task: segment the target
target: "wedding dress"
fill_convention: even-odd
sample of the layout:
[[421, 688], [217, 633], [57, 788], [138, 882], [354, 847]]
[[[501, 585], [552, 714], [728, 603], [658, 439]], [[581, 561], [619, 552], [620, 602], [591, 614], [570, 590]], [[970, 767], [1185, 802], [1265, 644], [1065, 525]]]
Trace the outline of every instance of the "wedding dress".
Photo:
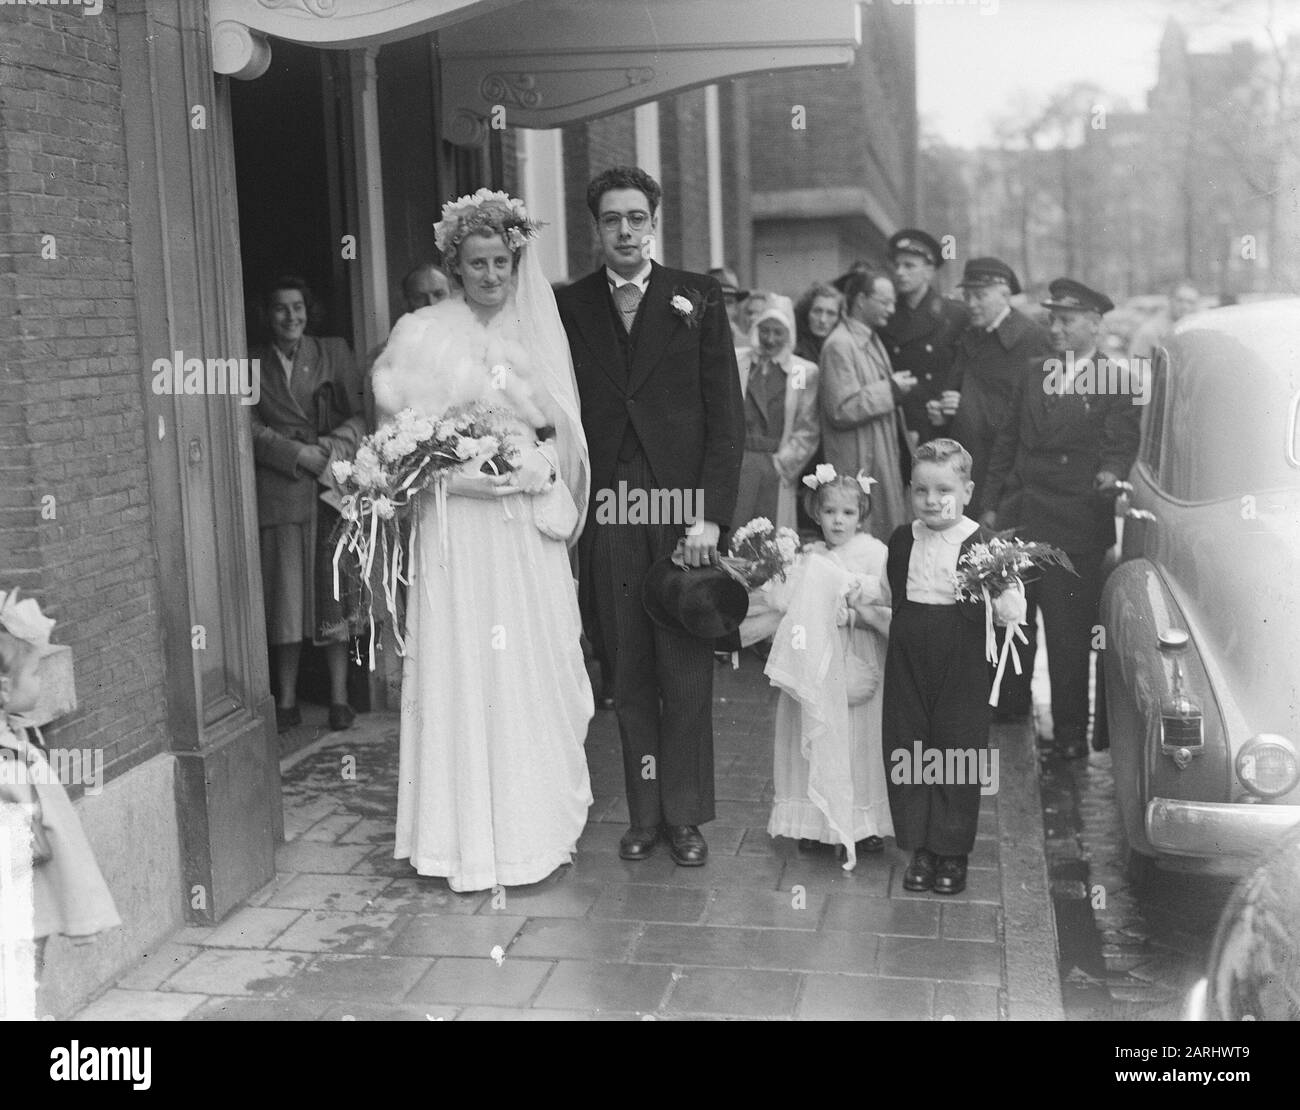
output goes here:
[[[454, 891], [536, 883], [570, 860], [592, 800], [583, 742], [595, 707], [580, 644], [581, 624], [567, 545], [542, 535], [533, 519], [533, 496], [519, 493], [492, 500], [454, 495], [445, 497], [445, 521], [431, 486], [419, 495], [411, 543], [402, 697], [395, 858], [408, 859], [421, 875], [444, 876]], [[462, 300], [449, 300], [401, 318], [374, 370], [376, 409], [386, 419], [407, 406], [435, 418], [452, 406], [482, 401], [514, 415], [518, 432], [531, 443], [539, 407], [556, 427], [561, 474], [583, 514], [588, 491], [587, 464], [569, 355], [551, 293], [534, 262], [523, 259], [515, 297], [485, 326]]]

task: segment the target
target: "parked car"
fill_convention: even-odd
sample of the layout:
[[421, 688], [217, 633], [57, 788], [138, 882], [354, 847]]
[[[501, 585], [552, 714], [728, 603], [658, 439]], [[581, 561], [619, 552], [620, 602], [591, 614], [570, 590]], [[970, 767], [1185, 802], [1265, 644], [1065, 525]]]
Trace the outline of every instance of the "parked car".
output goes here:
[[1104, 699], [1118, 801], [1134, 863], [1152, 859], [1165, 868], [1240, 875], [1253, 858], [1300, 819], [1300, 300], [1291, 300], [1210, 310], [1182, 320], [1166, 347], [1156, 350], [1118, 564], [1105, 582], [1102, 598]]
[[1207, 973], [1189, 992], [1183, 1011], [1184, 1020], [1273, 1020], [1300, 1021], [1300, 828], [1287, 835], [1280, 846], [1236, 888], [1221, 917], [1210, 952]]

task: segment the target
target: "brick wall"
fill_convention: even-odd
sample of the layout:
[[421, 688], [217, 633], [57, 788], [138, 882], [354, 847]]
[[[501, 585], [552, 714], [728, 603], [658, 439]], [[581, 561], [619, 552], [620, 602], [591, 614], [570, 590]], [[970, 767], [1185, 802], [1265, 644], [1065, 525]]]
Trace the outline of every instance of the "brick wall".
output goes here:
[[597, 266], [600, 255], [599, 238], [586, 203], [586, 187], [595, 175], [612, 166], [636, 163], [635, 117], [632, 111], [625, 111], [585, 123], [571, 125], [563, 129], [563, 138], [569, 273], [575, 279], [587, 274]]
[[[80, 710], [46, 732], [54, 746], [103, 748], [110, 778], [165, 748], [161, 636], [141, 390], [145, 368], [138, 350], [114, 3], [107, 0], [102, 15], [90, 16], [80, 7], [0, 7], [0, 273], [0, 359], [3, 363], [3, 399], [0, 403], [0, 582], [15, 582], [31, 590], [58, 622], [53, 639], [73, 647]], [[42, 236], [53, 235], [57, 258], [42, 259]], [[42, 518], [42, 498], [53, 497], [53, 519]]]

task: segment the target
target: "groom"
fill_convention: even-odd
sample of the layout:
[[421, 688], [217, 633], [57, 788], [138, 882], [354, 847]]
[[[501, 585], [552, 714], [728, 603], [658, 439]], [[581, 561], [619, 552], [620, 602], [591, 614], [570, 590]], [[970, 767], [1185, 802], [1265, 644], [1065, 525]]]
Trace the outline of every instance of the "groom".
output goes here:
[[[663, 834], [677, 865], [702, 866], [708, 849], [698, 826], [714, 818], [712, 723], [713, 642], [663, 629], [651, 621], [642, 604], [642, 584], [650, 565], [682, 545], [685, 562], [694, 567], [716, 562], [721, 529], [730, 519], [736, 499], [744, 429], [739, 377], [722, 293], [716, 279], [660, 266], [650, 260], [662, 192], [658, 182], [637, 167], [615, 167], [593, 179], [586, 194], [604, 252], [601, 268], [557, 293], [558, 306], [571, 347], [591, 461], [592, 495], [579, 548], [580, 594], [585, 620], [599, 632], [612, 667], [614, 702], [620, 729], [631, 827], [619, 843], [623, 860], [648, 859]], [[676, 519], [630, 523], [607, 509], [643, 501], [619, 492], [647, 491], [650, 506], [678, 505], [691, 511]]]

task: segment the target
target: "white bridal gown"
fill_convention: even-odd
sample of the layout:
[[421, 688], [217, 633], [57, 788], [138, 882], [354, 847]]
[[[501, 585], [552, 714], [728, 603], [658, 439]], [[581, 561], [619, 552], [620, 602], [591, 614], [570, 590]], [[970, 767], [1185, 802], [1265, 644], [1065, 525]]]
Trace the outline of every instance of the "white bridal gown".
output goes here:
[[[534, 523], [531, 495], [516, 494], [497, 500], [447, 496], [447, 555], [443, 559], [438, 502], [431, 487], [420, 495], [412, 542], [400, 728], [400, 759], [395, 858], [408, 858], [421, 875], [445, 876], [454, 891], [536, 883], [570, 860], [592, 801], [583, 741], [595, 707], [580, 645], [580, 618], [566, 544], [543, 536]], [[398, 322], [422, 325], [425, 335], [395, 333], [375, 373], [375, 396], [380, 412], [389, 415], [407, 406], [436, 417], [450, 405], [483, 398], [515, 409], [499, 389], [489, 395], [491, 366], [500, 367], [501, 324], [484, 328], [458, 300], [424, 309]], [[514, 368], [527, 357], [515, 349], [504, 356]]]

